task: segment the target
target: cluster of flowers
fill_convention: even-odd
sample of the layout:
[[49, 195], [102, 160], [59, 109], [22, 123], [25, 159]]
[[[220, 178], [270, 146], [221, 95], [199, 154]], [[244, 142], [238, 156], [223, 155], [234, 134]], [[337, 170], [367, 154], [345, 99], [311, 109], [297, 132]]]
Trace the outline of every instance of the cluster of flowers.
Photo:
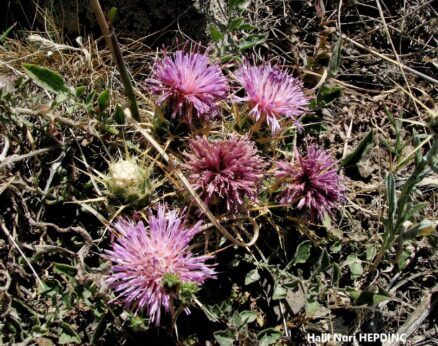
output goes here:
[[[206, 256], [196, 257], [188, 250], [188, 245], [201, 226], [200, 221], [191, 227], [185, 227], [177, 212], [160, 205], [156, 216], [150, 211], [147, 228], [142, 222], [136, 223], [121, 219], [115, 226], [120, 235], [106, 255], [113, 263], [111, 275], [108, 282], [129, 309], [146, 310], [152, 321], [159, 324], [161, 307], [168, 312], [173, 309], [173, 301], [177, 293], [165, 284], [169, 275], [176, 277], [180, 284], [190, 283], [201, 284], [207, 279], [215, 277], [214, 267], [205, 263], [210, 257]], [[186, 159], [182, 166], [194, 187], [203, 198], [207, 205], [223, 204], [229, 212], [237, 212], [243, 208], [246, 199], [257, 203], [259, 192], [268, 164], [259, 154], [255, 145], [247, 135], [232, 134], [225, 139], [210, 140], [203, 137], [192, 138], [184, 155]], [[194, 52], [179, 51], [173, 56], [167, 56], [156, 64], [152, 77], [149, 81], [150, 90], [156, 97], [156, 104], [171, 109], [171, 117], [180, 119], [191, 124], [194, 116], [204, 121], [210, 121], [219, 114], [220, 103], [229, 96], [229, 84], [220, 67], [210, 63], [207, 55]], [[325, 213], [331, 213], [343, 199], [344, 189], [337, 171], [336, 161], [326, 152], [311, 144], [303, 154], [294, 149], [294, 160], [274, 162], [273, 176], [280, 191], [278, 199], [282, 205], [296, 205], [298, 209], [306, 209], [313, 220], [322, 219]], [[261, 66], [253, 66], [245, 62], [234, 74], [234, 79], [243, 89], [244, 97], [232, 96], [234, 102], [246, 102], [250, 107], [249, 115], [260, 125], [267, 124], [273, 134], [279, 133], [282, 120], [297, 121], [308, 109], [309, 98], [304, 94], [301, 82], [283, 70], [268, 63]]]

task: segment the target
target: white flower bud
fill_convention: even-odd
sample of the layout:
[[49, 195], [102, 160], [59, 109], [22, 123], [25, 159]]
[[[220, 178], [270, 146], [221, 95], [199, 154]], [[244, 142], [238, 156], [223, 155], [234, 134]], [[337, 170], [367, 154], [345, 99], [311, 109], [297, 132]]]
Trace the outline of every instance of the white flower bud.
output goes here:
[[110, 164], [109, 171], [110, 177], [111, 183], [110, 181], [111, 188], [115, 190], [122, 189], [128, 189], [139, 183], [143, 176], [143, 173], [139, 166], [133, 161], [121, 160]]

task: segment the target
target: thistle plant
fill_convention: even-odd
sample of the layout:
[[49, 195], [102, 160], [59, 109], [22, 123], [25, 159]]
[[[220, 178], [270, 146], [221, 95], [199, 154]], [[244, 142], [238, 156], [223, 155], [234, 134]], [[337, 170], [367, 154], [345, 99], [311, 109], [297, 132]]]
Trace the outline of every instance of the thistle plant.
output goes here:
[[208, 121], [212, 120], [214, 116], [218, 114], [219, 102], [227, 97], [228, 91], [228, 84], [226, 79], [218, 65], [210, 64], [208, 55], [194, 52], [177, 51], [173, 57], [167, 56], [162, 60], [158, 60], [155, 64], [153, 74], [148, 83], [151, 91], [156, 97], [156, 104], [159, 106], [167, 106], [171, 113], [171, 117], [181, 119], [191, 124], [193, 117], [202, 119]]
[[247, 102], [250, 108], [249, 114], [258, 124], [265, 123], [270, 127], [272, 134], [277, 134], [281, 128], [280, 122], [285, 119], [297, 120], [308, 110], [309, 98], [303, 93], [303, 83], [286, 72], [277, 67], [267, 64], [259, 66], [255, 66], [245, 63], [235, 74], [237, 81], [244, 88], [245, 96], [237, 98], [237, 102]]
[[326, 152], [317, 148], [314, 144], [307, 148], [306, 155], [301, 155], [295, 148], [295, 156], [293, 160], [288, 162], [287, 161], [277, 162], [277, 169], [274, 174], [277, 179], [277, 183], [281, 186], [282, 190], [279, 197], [282, 204], [291, 205], [295, 205], [299, 209], [304, 209], [309, 212], [312, 220], [319, 219], [323, 219], [325, 213], [331, 213], [343, 201], [344, 189], [339, 174], [338, 176], [336, 161]]
[[200, 137], [193, 139], [190, 143], [190, 148], [188, 152], [184, 153], [187, 159], [183, 167], [189, 173], [189, 179], [195, 188], [203, 197], [206, 204], [214, 204], [218, 202], [224, 202], [228, 211], [237, 211], [243, 206], [245, 198], [255, 201], [257, 200], [258, 192], [264, 174], [263, 171], [266, 165], [262, 159], [258, 154], [255, 145], [245, 136], [232, 135], [229, 139], [217, 140], [210, 140]]
[[208, 279], [215, 278], [216, 274], [213, 266], [205, 263], [212, 256], [195, 256], [188, 248], [190, 242], [201, 229], [200, 221], [189, 227], [184, 225], [182, 216], [175, 210], [168, 210], [165, 205], [159, 205], [156, 214], [149, 209], [148, 222], [148, 227], [142, 222], [135, 222], [122, 218], [114, 225], [119, 235], [114, 243], [111, 250], [107, 250], [105, 257], [112, 262], [111, 273], [107, 280], [108, 285], [115, 291], [118, 300], [122, 302], [126, 308], [136, 312], [144, 310], [155, 325], [160, 325], [162, 309], [167, 313], [173, 312], [175, 299], [179, 298], [179, 292], [183, 303], [187, 303], [189, 294], [193, 295], [196, 291], [195, 287], [203, 284]]

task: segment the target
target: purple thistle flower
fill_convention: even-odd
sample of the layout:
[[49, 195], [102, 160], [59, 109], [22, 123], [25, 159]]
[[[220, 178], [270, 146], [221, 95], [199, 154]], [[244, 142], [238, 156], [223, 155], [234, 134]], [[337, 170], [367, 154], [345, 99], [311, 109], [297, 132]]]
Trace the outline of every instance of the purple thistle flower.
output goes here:
[[244, 89], [246, 94], [243, 98], [237, 98], [238, 101], [244, 101], [248, 102], [251, 109], [250, 114], [256, 121], [267, 122], [271, 130], [272, 134], [278, 133], [280, 129], [279, 119], [284, 118], [288, 118], [296, 120], [304, 114], [308, 110], [309, 98], [303, 93], [303, 86], [302, 82], [285, 72], [276, 67], [267, 64], [260, 66], [252, 66], [246, 63], [235, 73], [236, 79]]
[[274, 175], [285, 188], [280, 195], [280, 202], [283, 204], [297, 204], [298, 209], [307, 208], [310, 212], [311, 217], [313, 221], [316, 215], [321, 220], [324, 216], [324, 212], [331, 213], [334, 208], [344, 199], [344, 194], [345, 190], [338, 175], [336, 161], [327, 152], [318, 149], [314, 144], [307, 148], [307, 154], [303, 157], [295, 148], [295, 159], [291, 162], [277, 162], [277, 169]]
[[218, 102], [226, 98], [228, 91], [228, 83], [219, 66], [215, 65], [210, 65], [206, 54], [191, 52], [177, 51], [174, 57], [167, 56], [163, 60], [156, 63], [152, 77], [149, 81], [151, 92], [158, 96], [156, 103], [160, 106], [167, 102], [172, 109], [172, 119], [178, 115], [187, 120], [191, 123], [193, 113], [199, 118], [208, 120], [217, 113]]
[[137, 311], [146, 310], [152, 322], [159, 326], [161, 317], [161, 307], [167, 312], [173, 310], [173, 301], [176, 295], [165, 289], [164, 281], [167, 275], [175, 275], [182, 283], [191, 282], [202, 285], [207, 278], [215, 278], [215, 270], [204, 262], [212, 256], [203, 256], [195, 257], [188, 249], [188, 244], [200, 230], [201, 221], [189, 228], [185, 227], [181, 218], [175, 210], [167, 211], [165, 205], [159, 205], [156, 216], [149, 210], [148, 222], [149, 226], [145, 227], [142, 221], [138, 223], [121, 218], [115, 225], [116, 230], [120, 233], [120, 237], [113, 243], [113, 249], [106, 251], [105, 257], [112, 262], [111, 275], [106, 281], [109, 285], [118, 295], [116, 299], [124, 300], [125, 308]]
[[189, 160], [183, 165], [190, 175], [189, 178], [195, 189], [199, 191], [206, 204], [209, 204], [218, 200], [225, 201], [227, 210], [232, 211], [236, 211], [243, 205], [245, 196], [251, 200], [256, 201], [260, 184], [264, 174], [263, 170], [266, 165], [262, 159], [258, 154], [255, 145], [245, 136], [232, 135], [230, 139], [220, 140], [209, 140], [199, 137], [190, 141], [190, 152], [184, 154]]

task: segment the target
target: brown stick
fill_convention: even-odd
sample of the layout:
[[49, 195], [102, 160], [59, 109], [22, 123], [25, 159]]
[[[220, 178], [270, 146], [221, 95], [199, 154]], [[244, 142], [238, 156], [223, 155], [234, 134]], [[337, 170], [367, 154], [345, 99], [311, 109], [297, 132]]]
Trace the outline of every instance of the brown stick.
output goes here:
[[350, 38], [344, 34], [342, 34], [342, 38], [353, 44], [355, 46], [368, 52], [377, 56], [382, 59], [399, 66], [405, 70], [417, 76], [425, 79], [432, 83], [437, 84], [438, 84], [438, 80], [437, 80], [432, 77], [427, 75], [401, 63], [386, 56], [361, 44], [358, 42]]
[[138, 121], [140, 120], [139, 111], [134, 91], [129, 73], [125, 63], [123, 57], [116, 35], [114, 34], [114, 30], [110, 29], [106, 20], [99, 2], [99, 0], [91, 0], [91, 5], [96, 16], [97, 20], [102, 32], [108, 47], [109, 48], [116, 63], [128, 98], [130, 103], [130, 108], [133, 118]]

